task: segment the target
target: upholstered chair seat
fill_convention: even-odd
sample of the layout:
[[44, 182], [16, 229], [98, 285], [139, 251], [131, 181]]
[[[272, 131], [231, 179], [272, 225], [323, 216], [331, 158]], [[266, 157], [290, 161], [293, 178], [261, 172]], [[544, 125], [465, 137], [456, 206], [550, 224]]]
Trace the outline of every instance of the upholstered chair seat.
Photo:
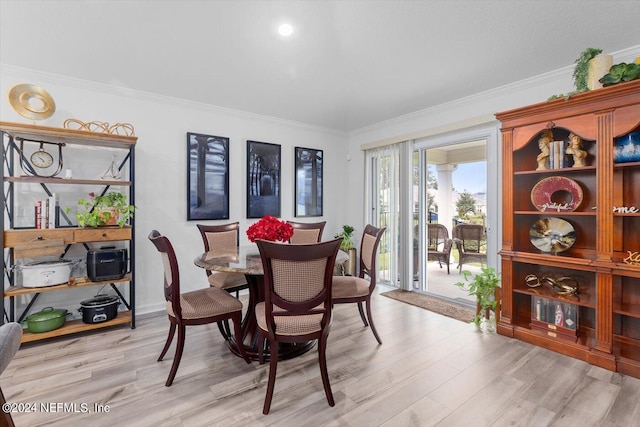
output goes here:
[[[216, 288], [208, 288], [184, 293], [180, 297], [180, 303], [182, 311], [182, 318], [187, 319], [198, 319], [210, 317], [213, 312], [217, 315], [222, 315], [240, 310], [242, 310], [242, 304], [237, 298], [229, 298], [229, 294], [224, 290]], [[167, 300], [166, 305], [168, 315], [176, 317], [171, 302]]]
[[356, 297], [360, 296], [365, 297], [369, 294], [370, 288], [370, 283], [368, 280], [354, 276], [335, 276], [333, 279], [333, 298], [335, 299], [339, 298]]
[[230, 289], [237, 290], [238, 287], [243, 288], [247, 286], [246, 278], [243, 274], [239, 273], [221, 272], [216, 272], [208, 277], [208, 281], [211, 286], [221, 289], [226, 290]]

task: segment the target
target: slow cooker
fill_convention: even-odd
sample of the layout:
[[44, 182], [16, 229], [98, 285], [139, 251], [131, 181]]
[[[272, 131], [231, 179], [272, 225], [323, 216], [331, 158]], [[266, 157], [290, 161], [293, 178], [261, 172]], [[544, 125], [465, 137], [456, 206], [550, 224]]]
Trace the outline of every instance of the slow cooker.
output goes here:
[[93, 298], [85, 300], [80, 302], [81, 308], [78, 310], [82, 312], [82, 319], [84, 323], [91, 324], [105, 322], [114, 318], [117, 316], [117, 310], [120, 303], [119, 298], [114, 295], [97, 295]]

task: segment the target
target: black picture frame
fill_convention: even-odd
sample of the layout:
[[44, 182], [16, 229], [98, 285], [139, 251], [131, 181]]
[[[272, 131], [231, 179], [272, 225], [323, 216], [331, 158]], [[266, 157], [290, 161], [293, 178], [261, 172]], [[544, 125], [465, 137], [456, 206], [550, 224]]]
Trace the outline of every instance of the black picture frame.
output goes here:
[[260, 218], [266, 215], [270, 215], [276, 217], [280, 217], [281, 209], [281, 146], [276, 144], [247, 140], [247, 210], [246, 214], [247, 218]]
[[299, 147], [295, 147], [295, 188], [294, 213], [295, 217], [315, 217], [323, 215], [323, 150]]
[[229, 219], [229, 138], [188, 132], [187, 137], [187, 220], [208, 220]]

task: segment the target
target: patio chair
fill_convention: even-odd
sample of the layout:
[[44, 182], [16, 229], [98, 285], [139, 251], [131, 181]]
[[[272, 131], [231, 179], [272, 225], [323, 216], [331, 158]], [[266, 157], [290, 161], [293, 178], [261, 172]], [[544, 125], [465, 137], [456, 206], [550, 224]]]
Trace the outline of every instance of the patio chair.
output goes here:
[[450, 258], [453, 240], [449, 238], [449, 234], [446, 226], [439, 224], [427, 224], [428, 233], [427, 248], [427, 257], [428, 261], [438, 261], [440, 268], [442, 268], [443, 262], [447, 267], [447, 273], [450, 274]]
[[458, 269], [462, 272], [462, 265], [474, 260], [486, 265], [487, 256], [486, 252], [481, 252], [486, 246], [486, 238], [485, 227], [480, 224], [457, 224], [453, 230], [453, 240], [456, 246], [459, 256]]

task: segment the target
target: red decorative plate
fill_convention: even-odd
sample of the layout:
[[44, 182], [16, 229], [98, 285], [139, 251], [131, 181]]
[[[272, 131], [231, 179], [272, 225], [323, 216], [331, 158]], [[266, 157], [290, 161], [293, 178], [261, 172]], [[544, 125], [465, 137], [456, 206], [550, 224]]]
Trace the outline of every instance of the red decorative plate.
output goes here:
[[579, 207], [583, 199], [583, 191], [579, 184], [574, 180], [561, 176], [552, 176], [541, 180], [534, 186], [531, 192], [531, 200], [535, 208], [542, 212], [568, 212], [573, 211]]

